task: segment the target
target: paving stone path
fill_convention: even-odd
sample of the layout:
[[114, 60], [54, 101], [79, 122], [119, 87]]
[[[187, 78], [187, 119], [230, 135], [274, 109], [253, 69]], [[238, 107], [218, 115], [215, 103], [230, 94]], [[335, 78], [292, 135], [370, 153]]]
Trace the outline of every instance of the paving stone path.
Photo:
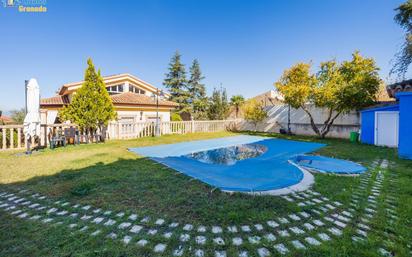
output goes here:
[[[342, 203], [330, 199], [312, 190], [280, 196], [285, 200], [301, 207], [302, 211], [279, 217], [275, 217], [259, 224], [247, 224], [224, 226], [219, 224], [207, 225], [180, 224], [166, 219], [149, 217], [127, 211], [117, 213], [111, 210], [104, 210], [88, 205], [82, 205], [62, 200], [54, 201], [47, 197], [24, 189], [16, 192], [0, 192], [0, 209], [20, 219], [43, 223], [47, 225], [65, 226], [80, 233], [86, 233], [92, 237], [101, 236], [105, 237], [109, 240], [119, 240], [126, 245], [131, 244], [150, 249], [156, 254], [163, 253], [175, 256], [181, 256], [188, 253], [198, 257], [205, 256], [207, 252], [213, 252], [215, 256], [227, 256], [227, 246], [238, 248], [238, 256], [258, 256], [262, 257], [288, 253], [294, 251], [302, 251], [310, 247], [315, 247], [341, 237], [349, 225], [356, 232], [352, 237], [354, 243], [363, 243], [370, 232], [374, 230], [370, 224], [379, 209], [377, 205], [384, 204], [390, 222], [395, 222], [398, 218], [396, 208], [396, 191], [389, 195], [384, 199], [380, 198], [386, 170], [390, 164], [386, 160], [380, 161], [376, 160], [370, 167], [371, 172], [361, 175], [359, 187], [354, 191], [350, 206], [345, 207]], [[378, 249], [378, 253], [384, 256], [392, 256], [386, 247], [395, 239], [393, 235], [388, 234], [382, 246]], [[395, 183], [396, 175], [392, 175], [388, 179], [389, 183]], [[249, 247], [244, 247], [247, 241]]]

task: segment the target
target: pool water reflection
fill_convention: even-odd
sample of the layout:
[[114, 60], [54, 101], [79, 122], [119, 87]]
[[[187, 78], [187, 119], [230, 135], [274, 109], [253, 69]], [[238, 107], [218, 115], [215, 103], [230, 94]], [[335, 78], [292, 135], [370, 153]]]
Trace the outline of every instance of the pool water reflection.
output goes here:
[[184, 156], [205, 163], [211, 164], [230, 165], [234, 165], [238, 161], [246, 159], [258, 157], [267, 151], [267, 147], [263, 145], [259, 144], [245, 144], [241, 145], [233, 146], [228, 147], [193, 153]]

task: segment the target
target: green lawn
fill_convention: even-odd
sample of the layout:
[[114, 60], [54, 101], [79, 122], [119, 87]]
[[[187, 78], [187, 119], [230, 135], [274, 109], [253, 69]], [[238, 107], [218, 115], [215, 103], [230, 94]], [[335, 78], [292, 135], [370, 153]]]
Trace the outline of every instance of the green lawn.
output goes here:
[[[0, 208], [0, 256], [172, 256], [173, 251], [181, 245], [186, 249], [182, 256], [194, 256], [194, 249], [203, 249], [206, 256], [214, 256], [216, 250], [225, 250], [228, 256], [238, 256], [239, 251], [247, 251], [249, 256], [258, 256], [258, 249], [267, 248], [273, 256], [280, 254], [273, 245], [284, 244], [289, 250], [284, 256], [380, 256], [378, 249], [382, 248], [398, 256], [411, 256], [412, 229], [412, 161], [398, 160], [396, 150], [350, 143], [345, 140], [330, 139], [320, 140], [308, 137], [290, 137], [295, 140], [319, 141], [328, 145], [317, 152], [323, 155], [352, 160], [369, 167], [368, 175], [360, 177], [346, 177], [315, 174], [315, 183], [312, 189], [333, 202], [337, 201], [342, 204], [328, 213], [316, 214], [317, 207], [300, 205], [275, 196], [254, 196], [243, 194], [230, 194], [214, 190], [209, 186], [152, 161], [128, 152], [128, 147], [162, 144], [236, 135], [230, 132], [163, 136], [159, 138], [145, 138], [68, 147], [42, 151], [29, 157], [17, 155], [13, 152], [0, 152], [0, 192], [18, 193], [23, 188], [31, 191], [19, 195], [35, 202], [30, 196], [36, 192], [48, 197], [37, 202], [50, 208], [67, 201], [71, 204], [58, 210], [67, 210], [71, 213], [90, 214], [92, 209], [99, 208], [112, 211], [111, 218], [117, 221], [116, 225], [126, 221], [130, 214], [138, 214], [139, 219], [131, 223], [142, 225], [143, 230], [156, 227], [155, 221], [160, 218], [165, 220], [165, 224], [176, 223], [181, 224], [172, 231], [167, 225], [159, 225], [155, 235], [141, 232], [135, 235], [107, 226], [77, 219], [78, 228], [68, 228], [74, 221], [67, 215], [58, 216], [54, 213], [48, 214], [54, 220], [49, 223], [17, 217], [4, 209]], [[303, 211], [309, 213], [313, 219], [341, 212], [353, 207], [355, 215], [343, 230], [343, 236], [331, 236], [331, 240], [324, 242], [319, 246], [312, 246], [304, 241], [306, 236], [315, 236], [317, 232], [308, 231], [303, 235], [279, 236], [276, 231], [289, 229], [290, 225], [282, 224], [277, 228], [271, 228], [266, 225], [268, 221]], [[379, 172], [383, 173], [382, 188], [376, 200], [376, 211], [370, 219], [367, 239], [355, 243], [352, 238], [367, 203], [367, 198], [379, 178]], [[196, 228], [203, 225], [209, 229], [203, 234], [208, 239], [205, 245], [200, 245], [193, 240], [199, 234], [194, 230], [188, 232], [183, 229], [184, 224], [191, 224]], [[264, 229], [250, 232], [239, 231], [233, 234], [225, 232], [228, 226], [235, 226], [240, 230], [241, 225], [264, 224]], [[165, 253], [153, 254], [155, 244], [168, 241]], [[290, 245], [293, 238], [305, 244], [307, 249], [297, 250]], [[396, 220], [389, 219], [387, 199], [393, 199], [391, 204]], [[262, 238], [256, 245], [247, 239], [254, 234]], [[214, 225], [223, 228], [224, 232], [215, 234], [209, 230]], [[232, 245], [233, 237], [241, 237], [244, 242], [239, 246]], [[354, 192], [361, 198], [356, 205], [350, 206]], [[225, 242], [224, 246], [211, 242], [215, 237], [221, 237]], [[93, 206], [90, 210], [76, 209], [73, 204]], [[182, 242], [178, 236], [187, 233], [192, 237], [186, 242]], [[383, 160], [389, 160], [389, 168], [375, 166]], [[122, 237], [132, 235], [132, 242], [126, 245], [122, 241]], [[135, 244], [140, 239], [149, 240], [148, 244], [142, 247]], [[272, 242], [263, 237], [272, 232], [277, 238]], [[170, 231], [174, 232], [170, 239], [165, 240], [162, 234]], [[105, 236], [114, 231], [118, 237], [115, 241]], [[301, 228], [305, 220], [292, 223]], [[91, 237], [92, 231], [101, 230], [100, 234]], [[85, 232], [79, 231], [80, 226], [89, 226]], [[20, 208], [30, 213], [31, 209], [26, 205]], [[119, 212], [126, 212], [124, 217], [114, 216]], [[140, 220], [145, 217], [151, 218], [147, 223]], [[327, 220], [322, 231], [329, 226]], [[94, 214], [93, 219], [104, 215]], [[364, 189], [360, 189], [362, 182], [366, 185]], [[276, 137], [280, 135], [266, 135]]]

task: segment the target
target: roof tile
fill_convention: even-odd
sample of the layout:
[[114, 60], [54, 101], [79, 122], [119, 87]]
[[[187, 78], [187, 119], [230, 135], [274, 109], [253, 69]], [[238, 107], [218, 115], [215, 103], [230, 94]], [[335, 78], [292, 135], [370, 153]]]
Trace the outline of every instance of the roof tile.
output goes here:
[[[141, 105], [156, 105], [156, 102], [154, 98], [145, 95], [129, 92], [125, 92], [120, 94], [111, 95], [111, 97], [113, 104], [120, 104]], [[68, 97], [64, 95], [65, 96], [53, 96], [55, 97], [45, 98], [41, 99], [40, 106], [61, 105], [66, 105], [70, 103]], [[159, 100], [159, 106], [165, 106], [176, 107], [178, 104], [174, 102], [165, 100]]]
[[[145, 95], [128, 92], [127, 92], [119, 94], [111, 95], [112, 100], [114, 104], [133, 104], [152, 105], [156, 105], [156, 102], [154, 98]], [[173, 106], [173, 107], [178, 105], [177, 103], [170, 101], [163, 100], [159, 100], [159, 105], [162, 106]]]

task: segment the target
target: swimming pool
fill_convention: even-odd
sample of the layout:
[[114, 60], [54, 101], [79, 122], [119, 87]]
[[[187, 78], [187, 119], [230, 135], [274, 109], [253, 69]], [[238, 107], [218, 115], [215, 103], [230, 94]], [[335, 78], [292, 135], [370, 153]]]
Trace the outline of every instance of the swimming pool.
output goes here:
[[368, 170], [363, 166], [359, 164], [349, 161], [333, 158], [321, 156], [297, 155], [291, 159], [291, 163], [292, 162], [311, 171], [315, 172], [336, 174], [343, 175], [358, 175]]
[[[292, 186], [300, 182], [304, 178], [304, 173], [297, 167], [288, 162], [294, 156], [314, 151], [324, 146], [324, 144], [251, 136], [242, 135], [230, 137], [155, 146], [134, 148], [128, 150], [147, 157], [212, 186], [228, 191], [253, 192], [280, 189]], [[221, 154], [225, 155], [224, 160], [218, 160]]]
[[255, 158], [261, 155], [267, 151], [267, 147], [260, 144], [253, 143], [251, 144], [245, 144], [209, 150], [197, 152], [185, 155], [185, 157], [197, 160], [204, 163], [226, 165], [233, 165], [242, 160], [251, 158]]

